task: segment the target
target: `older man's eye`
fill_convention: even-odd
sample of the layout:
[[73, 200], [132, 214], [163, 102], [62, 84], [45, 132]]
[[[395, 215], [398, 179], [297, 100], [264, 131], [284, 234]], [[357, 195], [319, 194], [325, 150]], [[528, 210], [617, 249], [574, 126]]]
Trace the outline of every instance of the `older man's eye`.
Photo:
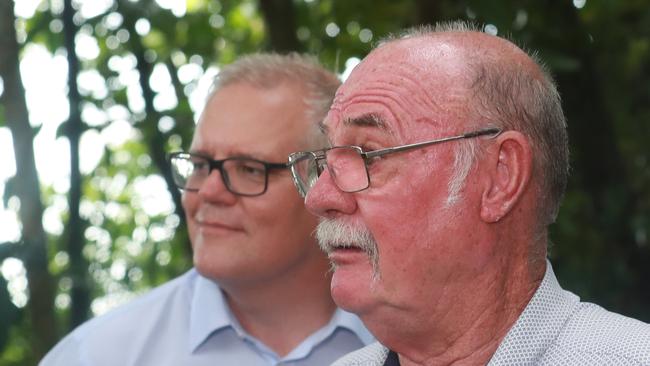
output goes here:
[[374, 156], [372, 157], [368, 157], [370, 158], [366, 159], [366, 162], [368, 166], [373, 165], [373, 164], [382, 160], [383, 160], [383, 156]]
[[385, 157], [382, 155], [370, 155], [372, 156], [368, 156], [365, 160], [367, 166], [369, 167], [382, 160], [384, 160]]

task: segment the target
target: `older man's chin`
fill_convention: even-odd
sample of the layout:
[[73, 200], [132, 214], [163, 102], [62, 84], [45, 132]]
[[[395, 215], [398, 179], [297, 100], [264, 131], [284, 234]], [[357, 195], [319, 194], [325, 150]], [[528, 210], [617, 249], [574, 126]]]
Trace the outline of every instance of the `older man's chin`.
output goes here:
[[344, 264], [338, 265], [332, 262], [333, 273], [331, 283], [331, 294], [336, 304], [344, 310], [359, 314], [363, 314], [373, 305], [372, 296], [374, 285], [377, 283], [378, 275], [375, 275], [375, 270], [366, 256], [365, 262], [360, 261], [353, 264]]

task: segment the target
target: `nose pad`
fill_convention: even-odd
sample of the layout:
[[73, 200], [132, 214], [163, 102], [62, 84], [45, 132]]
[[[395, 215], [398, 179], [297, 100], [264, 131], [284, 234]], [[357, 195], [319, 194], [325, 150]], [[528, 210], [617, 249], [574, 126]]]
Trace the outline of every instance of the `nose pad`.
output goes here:
[[335, 183], [329, 169], [325, 169], [305, 197], [305, 205], [310, 212], [318, 216], [330, 218], [340, 215], [352, 214], [356, 209], [357, 206], [353, 194], [344, 192], [339, 189]]
[[326, 160], [323, 158], [319, 159], [316, 159], [316, 174], [315, 178], [310, 179], [307, 183], [306, 181], [307, 187], [307, 191], [310, 191], [316, 184], [322, 175], [329, 170], [327, 164]]

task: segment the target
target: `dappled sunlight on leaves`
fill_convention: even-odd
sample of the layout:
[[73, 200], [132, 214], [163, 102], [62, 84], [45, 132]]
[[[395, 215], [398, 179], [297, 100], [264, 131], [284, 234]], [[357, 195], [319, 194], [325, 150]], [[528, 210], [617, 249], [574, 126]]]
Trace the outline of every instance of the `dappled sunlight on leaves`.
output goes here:
[[[647, 284], [650, 279], [650, 156], [647, 145], [650, 138], [650, 49], [647, 2], [603, 2], [580, 0], [561, 2], [463, 1], [362, 1], [306, 0], [292, 2], [296, 22], [289, 31], [303, 50], [314, 54], [329, 68], [346, 77], [378, 40], [407, 26], [439, 20], [460, 18], [476, 20], [490, 33], [512, 37], [528, 48], [536, 49], [557, 78], [568, 119], [572, 150], [572, 178], [557, 223], [550, 228], [550, 255], [561, 283], [587, 300], [596, 301], [618, 311], [650, 321], [650, 299]], [[191, 266], [187, 233], [172, 195], [178, 192], [164, 180], [164, 153], [186, 149], [207, 94], [220, 66], [248, 53], [275, 48], [258, 1], [176, 0], [137, 1], [79, 0], [75, 20], [79, 30], [75, 39], [81, 70], [76, 76], [82, 101], [79, 106], [83, 125], [81, 148], [82, 197], [79, 203], [84, 241], [81, 255], [88, 261], [85, 282], [92, 300], [92, 315], [99, 315], [182, 273]], [[44, 208], [42, 222], [47, 236], [48, 269], [56, 284], [54, 305], [62, 333], [66, 332], [73, 301], [72, 290], [77, 279], [70, 276], [73, 257], [67, 242], [69, 210], [67, 199], [70, 186], [70, 150], [64, 122], [69, 116], [66, 51], [63, 46], [62, 0], [22, 0], [15, 3], [17, 41], [23, 46], [20, 65], [29, 111], [29, 122], [36, 135], [34, 146]], [[10, 184], [16, 170], [12, 143], [0, 105], [0, 191], [4, 199], [0, 209], [0, 242], [20, 242], [22, 225], [17, 214], [20, 204]], [[31, 335], [42, 330], [31, 329], [28, 316], [16, 316], [9, 331], [9, 344], [0, 355], [0, 364], [17, 365], [35, 364], [29, 351]], [[29, 300], [24, 263], [18, 258], [0, 258], [0, 267], [13, 306], [23, 310]], [[0, 82], [0, 94], [6, 95], [5, 84]], [[147, 80], [140, 79], [143, 71], [149, 72]], [[283, 17], [280, 26], [289, 26]]]

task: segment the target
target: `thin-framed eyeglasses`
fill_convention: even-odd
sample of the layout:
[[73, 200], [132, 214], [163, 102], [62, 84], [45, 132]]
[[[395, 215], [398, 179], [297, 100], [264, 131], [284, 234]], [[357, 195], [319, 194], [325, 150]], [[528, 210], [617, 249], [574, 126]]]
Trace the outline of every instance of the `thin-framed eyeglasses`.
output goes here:
[[373, 159], [386, 155], [425, 147], [445, 142], [491, 135], [491, 137], [495, 137], [503, 131], [498, 128], [486, 128], [454, 136], [427, 141], [364, 152], [360, 146], [337, 146], [315, 151], [296, 152], [289, 155], [289, 163], [293, 179], [299, 193], [304, 197], [315, 184], [326, 166], [334, 182], [342, 192], [353, 193], [367, 189], [370, 185], [370, 178], [367, 167]]
[[196, 192], [200, 190], [205, 181], [214, 170], [218, 170], [222, 180], [227, 190], [234, 194], [244, 196], [257, 196], [266, 192], [268, 185], [268, 177], [271, 170], [285, 169], [290, 166], [286, 163], [273, 163], [245, 157], [232, 157], [220, 160], [216, 160], [200, 154], [181, 152], [170, 153], [168, 158], [174, 183], [177, 187], [185, 191]]

